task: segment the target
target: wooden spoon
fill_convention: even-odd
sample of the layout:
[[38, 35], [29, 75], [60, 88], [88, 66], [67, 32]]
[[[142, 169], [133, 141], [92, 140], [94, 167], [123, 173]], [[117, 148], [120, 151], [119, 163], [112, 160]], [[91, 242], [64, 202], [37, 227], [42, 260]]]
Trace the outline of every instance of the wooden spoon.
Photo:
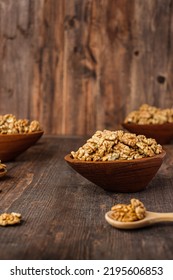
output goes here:
[[131, 222], [122, 222], [115, 220], [112, 216], [113, 211], [110, 211], [106, 213], [105, 216], [106, 221], [114, 227], [122, 229], [133, 229], [140, 228], [152, 225], [156, 223], [165, 222], [173, 222], [173, 213], [158, 213], [154, 212], [146, 211], [146, 217], [143, 219], [137, 221]]

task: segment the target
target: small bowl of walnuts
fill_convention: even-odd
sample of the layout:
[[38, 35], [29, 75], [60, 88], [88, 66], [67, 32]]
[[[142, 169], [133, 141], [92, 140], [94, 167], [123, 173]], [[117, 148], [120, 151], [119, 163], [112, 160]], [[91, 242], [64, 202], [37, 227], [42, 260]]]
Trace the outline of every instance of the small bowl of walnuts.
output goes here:
[[65, 161], [76, 171], [81, 175], [93, 183], [101, 187], [107, 191], [120, 192], [136, 192], [145, 189], [156, 174], [160, 167], [166, 154], [161, 145], [157, 143], [155, 139], [148, 138], [143, 135], [138, 135], [120, 130], [114, 131], [104, 130], [102, 131], [98, 131], [81, 147], [76, 151], [70, 151], [72, 152], [64, 157]]
[[29, 148], [31, 146], [36, 143], [43, 134], [44, 133], [40, 126], [39, 122], [35, 120], [30, 122], [28, 120], [24, 119], [17, 119], [14, 115], [10, 114], [5, 114], [7, 115], [0, 115], [0, 159], [3, 163], [4, 162], [10, 161], [14, 159]]
[[173, 138], [173, 109], [162, 109], [146, 104], [141, 105], [138, 110], [133, 111], [127, 115], [127, 116], [121, 126], [130, 132], [138, 134], [143, 134], [147, 137], [153, 138], [159, 143], [163, 145], [164, 144], [169, 144]]

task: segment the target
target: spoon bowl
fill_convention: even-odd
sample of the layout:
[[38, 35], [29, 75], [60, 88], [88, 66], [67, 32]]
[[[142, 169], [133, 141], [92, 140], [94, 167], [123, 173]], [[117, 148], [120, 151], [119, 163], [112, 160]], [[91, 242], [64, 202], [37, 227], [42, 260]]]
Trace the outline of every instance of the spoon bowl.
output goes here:
[[112, 215], [114, 211], [109, 211], [105, 214], [105, 218], [107, 222], [111, 225], [116, 228], [123, 229], [132, 229], [141, 228], [153, 225], [154, 224], [162, 222], [173, 222], [173, 213], [161, 213], [146, 211], [146, 217], [143, 219], [137, 221], [129, 222], [123, 222], [115, 220]]

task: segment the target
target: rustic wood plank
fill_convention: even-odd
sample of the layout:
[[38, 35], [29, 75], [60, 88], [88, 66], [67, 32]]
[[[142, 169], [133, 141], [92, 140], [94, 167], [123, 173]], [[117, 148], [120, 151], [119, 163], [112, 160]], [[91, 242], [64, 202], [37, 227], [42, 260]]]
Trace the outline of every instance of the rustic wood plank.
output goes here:
[[0, 0], [0, 110], [0, 114], [12, 113], [21, 118], [37, 119], [41, 122], [46, 134], [77, 135], [85, 135], [92, 134], [98, 129], [115, 129], [120, 128], [120, 124], [128, 113], [144, 103], [162, 107], [171, 107], [173, 102], [172, 85], [173, 77], [172, 40], [173, 0], [144, 0], [82, 0], [36, 0]]
[[135, 194], [125, 193], [114, 193], [106, 192], [102, 189], [86, 180], [69, 167], [64, 160], [64, 156], [72, 150], [76, 149], [84, 143], [86, 139], [77, 137], [69, 138], [43, 136], [36, 145], [30, 148], [22, 155], [18, 157], [15, 161], [7, 163], [8, 171], [8, 176], [0, 179], [0, 211], [13, 211], [20, 212], [23, 217], [23, 222], [20, 226], [0, 228], [0, 259], [125, 259], [173, 259], [173, 247], [172, 224], [160, 224], [152, 227], [130, 231], [118, 230], [112, 227], [105, 221], [104, 216], [111, 206], [117, 203], [128, 203], [131, 197], [135, 197], [143, 201], [148, 210], [162, 212], [173, 212], [172, 198], [173, 194], [173, 181], [172, 166], [173, 150], [172, 145], [164, 147], [167, 152], [164, 162], [156, 176], [144, 191]]

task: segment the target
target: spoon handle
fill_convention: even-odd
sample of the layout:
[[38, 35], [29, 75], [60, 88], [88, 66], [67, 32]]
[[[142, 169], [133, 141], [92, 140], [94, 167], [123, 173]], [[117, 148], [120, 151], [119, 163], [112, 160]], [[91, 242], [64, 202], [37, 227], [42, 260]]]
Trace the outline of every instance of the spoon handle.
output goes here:
[[152, 217], [153, 217], [154, 222], [166, 222], [173, 221], [173, 213], [158, 213], [150, 212]]

